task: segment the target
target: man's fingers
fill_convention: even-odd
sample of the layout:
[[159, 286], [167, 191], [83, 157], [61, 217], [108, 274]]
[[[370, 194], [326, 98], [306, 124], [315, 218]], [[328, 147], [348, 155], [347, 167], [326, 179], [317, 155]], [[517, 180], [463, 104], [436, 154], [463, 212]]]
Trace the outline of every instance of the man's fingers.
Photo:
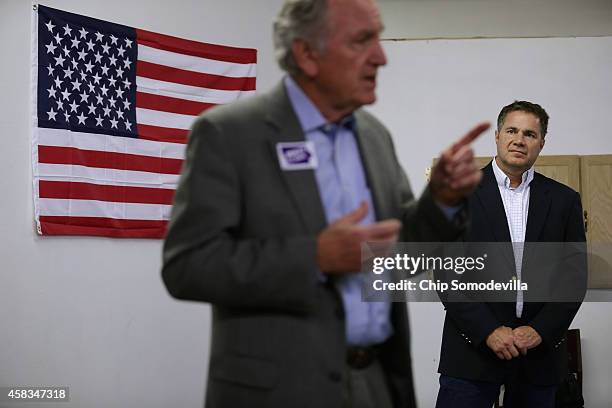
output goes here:
[[498, 352], [495, 353], [499, 359], [504, 360], [505, 360], [505, 356], [502, 354], [504, 353]]
[[335, 221], [334, 224], [341, 225], [353, 225], [358, 223], [367, 215], [368, 211], [368, 204], [366, 201], [362, 201], [359, 207], [351, 212], [340, 218]]
[[458, 150], [463, 146], [468, 145], [471, 143], [479, 136], [490, 127], [490, 122], [484, 122], [477, 125], [468, 132], [460, 139], [456, 142], [455, 142], [451, 148], [452, 153]]
[[509, 349], [504, 348], [502, 351], [502, 353], [504, 357], [504, 359], [509, 360], [513, 359], [511, 353], [507, 350]]
[[514, 344], [510, 346], [509, 345], [508, 349], [512, 357], [517, 357], [519, 356], [519, 352], [517, 348], [516, 348]]
[[463, 177], [457, 180], [452, 180], [450, 183], [451, 188], [457, 190], [461, 190], [465, 188], [472, 188], [479, 184], [482, 177], [482, 171], [478, 170]]
[[362, 227], [366, 235], [368, 241], [377, 240], [386, 240], [393, 239], [393, 237], [397, 238], [397, 237], [402, 225], [400, 221], [396, 219], [388, 219]]

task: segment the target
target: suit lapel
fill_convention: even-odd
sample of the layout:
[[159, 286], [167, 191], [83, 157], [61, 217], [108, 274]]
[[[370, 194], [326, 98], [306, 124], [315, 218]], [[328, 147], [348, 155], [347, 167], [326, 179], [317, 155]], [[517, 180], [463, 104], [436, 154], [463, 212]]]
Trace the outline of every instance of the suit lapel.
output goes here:
[[526, 228], [525, 242], [535, 242], [539, 240], [539, 237], [546, 220], [549, 211], [551, 200], [549, 193], [549, 189], [545, 182], [545, 179], [539, 174], [535, 172], [530, 188], [530, 192], [528, 216]]
[[492, 163], [489, 163], [483, 170], [483, 178], [481, 183], [475, 193], [488, 219], [497, 242], [510, 242], [511, 240], [507, 219], [503, 204], [497, 183], [493, 172]]
[[[475, 194], [481, 205], [492, 229], [496, 242], [510, 243], [511, 239], [506, 214], [495, 176], [493, 172], [492, 163], [489, 163], [483, 170], [483, 178]], [[514, 256], [512, 246], [502, 244], [500, 249], [507, 260], [512, 267], [512, 271], [516, 270]], [[471, 216], [478, 216], [475, 213]]]
[[386, 174], [382, 171], [378, 170], [376, 166], [376, 160], [381, 157], [377, 142], [374, 138], [377, 132], [371, 127], [369, 122], [364, 115], [360, 114], [360, 110], [355, 112], [356, 126], [355, 131], [361, 158], [369, 189], [370, 189], [377, 220], [385, 219], [392, 217], [391, 200], [385, 200], [384, 187]]
[[300, 170], [284, 171], [280, 166], [276, 149], [277, 143], [286, 142], [296, 142], [305, 141], [304, 135], [296, 115], [286, 94], [282, 81], [267, 95], [266, 114], [266, 121], [274, 131], [270, 133], [269, 142], [272, 156], [299, 213], [305, 228], [309, 233], [318, 234], [327, 224], [323, 209], [318, 187], [313, 170]]

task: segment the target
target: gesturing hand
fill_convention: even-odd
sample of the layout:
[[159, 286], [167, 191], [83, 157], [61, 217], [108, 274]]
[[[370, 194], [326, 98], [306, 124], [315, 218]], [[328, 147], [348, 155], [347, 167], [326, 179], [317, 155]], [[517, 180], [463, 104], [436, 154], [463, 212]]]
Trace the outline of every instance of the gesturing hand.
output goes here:
[[442, 153], [431, 174], [430, 183], [431, 189], [434, 199], [443, 204], [449, 206], [455, 206], [473, 191], [480, 181], [482, 176], [481, 172], [476, 164], [471, 144], [476, 138], [490, 127], [490, 123], [481, 123], [473, 128], [465, 135]]
[[401, 221], [394, 219], [390, 219], [367, 225], [359, 225], [360, 221], [367, 215], [368, 207], [367, 202], [362, 202], [357, 209], [332, 223], [320, 233], [317, 239], [317, 262], [321, 272], [329, 274], [338, 274], [361, 271], [361, 246], [362, 242], [370, 241], [387, 242], [391, 244], [397, 241], [401, 227]]

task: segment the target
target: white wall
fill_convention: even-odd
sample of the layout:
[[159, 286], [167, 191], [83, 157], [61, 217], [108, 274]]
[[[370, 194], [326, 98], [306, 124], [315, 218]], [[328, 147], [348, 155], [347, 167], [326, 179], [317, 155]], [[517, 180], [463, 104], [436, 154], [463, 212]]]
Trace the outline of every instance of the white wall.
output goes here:
[[[174, 301], [165, 292], [159, 275], [161, 242], [148, 240], [117, 240], [98, 238], [55, 237], [43, 238], [35, 236], [32, 221], [29, 115], [30, 18], [31, 4], [21, 0], [1, 0], [0, 5], [0, 95], [0, 134], [4, 141], [0, 156], [1, 189], [3, 193], [0, 244], [0, 385], [67, 385], [71, 387], [72, 406], [86, 407], [143, 406], [202, 406], [209, 341], [209, 308], [205, 305]], [[385, 2], [381, 6], [390, 37], [569, 35], [612, 35], [611, 3], [607, 1], [520, 1], [504, 7], [514, 18], [506, 18], [487, 1], [430, 1]], [[282, 0], [183, 0], [179, 1], [115, 0], [98, 1], [48, 0], [46, 5], [132, 26], [209, 42], [258, 48], [259, 52], [258, 89], [267, 89], [278, 79], [280, 74], [273, 61], [270, 36], [270, 23]], [[585, 329], [583, 344], [588, 407], [609, 407], [610, 360], [607, 351], [607, 339], [612, 337], [609, 325], [610, 305], [592, 304], [583, 307], [574, 325]], [[436, 304], [411, 305], [415, 363], [421, 407], [431, 407], [435, 392], [434, 380], [442, 318], [441, 307]], [[445, 139], [432, 139], [424, 147], [437, 151]], [[420, 174], [410, 174], [418, 187], [419, 181]], [[540, 18], [525, 18], [535, 11]], [[576, 148], [579, 142], [566, 148]]]

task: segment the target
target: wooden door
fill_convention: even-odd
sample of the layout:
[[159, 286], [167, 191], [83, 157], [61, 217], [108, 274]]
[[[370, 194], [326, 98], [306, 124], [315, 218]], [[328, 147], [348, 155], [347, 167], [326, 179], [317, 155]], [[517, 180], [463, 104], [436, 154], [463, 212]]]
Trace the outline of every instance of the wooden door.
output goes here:
[[587, 240], [589, 244], [589, 288], [612, 288], [612, 155], [591, 155], [589, 156], [581, 156], [581, 191], [587, 235]]

